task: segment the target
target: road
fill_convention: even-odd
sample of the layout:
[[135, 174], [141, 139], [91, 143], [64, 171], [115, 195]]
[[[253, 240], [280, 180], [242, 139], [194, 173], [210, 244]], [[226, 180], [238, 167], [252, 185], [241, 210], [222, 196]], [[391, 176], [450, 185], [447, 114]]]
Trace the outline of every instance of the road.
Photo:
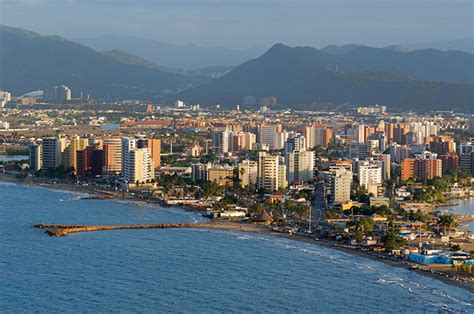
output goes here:
[[315, 184], [315, 198], [312, 204], [312, 221], [315, 222], [321, 221], [324, 217], [325, 211], [325, 204], [324, 187], [322, 181], [320, 181]]

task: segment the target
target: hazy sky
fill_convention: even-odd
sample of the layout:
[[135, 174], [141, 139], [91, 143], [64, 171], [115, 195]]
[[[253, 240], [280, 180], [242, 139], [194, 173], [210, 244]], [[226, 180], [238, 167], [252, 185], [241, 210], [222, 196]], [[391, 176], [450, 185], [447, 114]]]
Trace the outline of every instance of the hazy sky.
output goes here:
[[474, 0], [400, 0], [396, 1], [380, 0], [199, 0], [0, 0], [0, 23], [24, 28], [45, 34], [57, 34], [68, 38], [95, 37], [107, 34], [120, 34], [154, 39], [165, 42], [184, 44], [191, 43], [208, 46], [217, 45], [229, 47], [246, 47], [254, 45], [270, 45], [277, 42], [293, 45], [310, 45], [318, 47], [330, 44], [359, 43], [380, 46], [396, 43], [418, 42], [473, 37]]

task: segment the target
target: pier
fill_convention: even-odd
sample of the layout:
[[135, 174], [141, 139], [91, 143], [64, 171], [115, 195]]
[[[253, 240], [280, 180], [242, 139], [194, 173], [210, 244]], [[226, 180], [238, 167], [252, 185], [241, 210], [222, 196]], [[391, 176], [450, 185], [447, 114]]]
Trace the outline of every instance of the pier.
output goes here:
[[262, 228], [260, 226], [249, 224], [233, 223], [225, 222], [227, 223], [213, 222], [211, 223], [184, 223], [152, 224], [126, 225], [87, 225], [65, 224], [48, 224], [42, 223], [34, 225], [35, 228], [46, 229], [45, 233], [54, 237], [62, 237], [76, 233], [100, 231], [132, 229], [208, 229], [234, 230], [252, 232], [262, 232]]

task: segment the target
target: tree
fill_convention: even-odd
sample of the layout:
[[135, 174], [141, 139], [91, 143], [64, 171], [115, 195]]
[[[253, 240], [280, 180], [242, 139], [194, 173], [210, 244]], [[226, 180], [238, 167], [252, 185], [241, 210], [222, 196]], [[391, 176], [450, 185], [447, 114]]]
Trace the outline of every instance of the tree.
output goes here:
[[455, 244], [451, 246], [450, 250], [453, 251], [457, 251], [461, 250], [461, 246], [459, 244]]
[[437, 222], [438, 228], [441, 227], [444, 229], [444, 234], [446, 234], [446, 231], [452, 228], [454, 228], [458, 226], [458, 223], [454, 216], [450, 215], [442, 215], [438, 217], [438, 221]]
[[398, 226], [395, 222], [394, 220], [390, 220], [387, 226], [387, 229], [383, 238], [384, 247], [387, 252], [389, 252], [396, 249], [399, 249], [401, 245], [405, 243], [405, 241], [400, 235], [400, 231]]
[[367, 236], [371, 236], [373, 233], [374, 226], [374, 222], [372, 219], [368, 218], [358, 220], [349, 222], [349, 227], [354, 230], [354, 235], [355, 239], [358, 243], [362, 242], [363, 238]]

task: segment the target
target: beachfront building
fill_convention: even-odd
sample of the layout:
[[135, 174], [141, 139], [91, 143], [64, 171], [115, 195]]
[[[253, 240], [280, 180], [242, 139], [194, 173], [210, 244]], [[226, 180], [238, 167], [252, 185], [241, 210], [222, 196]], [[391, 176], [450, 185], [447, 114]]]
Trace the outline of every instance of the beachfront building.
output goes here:
[[42, 168], [42, 145], [40, 144], [34, 144], [29, 147], [29, 166], [30, 172], [36, 172], [41, 170]]
[[286, 174], [286, 167], [281, 156], [274, 155], [270, 155], [265, 152], [260, 152], [258, 159], [258, 183], [259, 187], [264, 189], [269, 192], [286, 189], [287, 185]]
[[258, 177], [258, 163], [254, 161], [247, 160], [243, 160], [240, 164], [237, 165], [238, 169], [238, 173], [240, 181], [240, 184], [242, 187], [253, 186], [256, 184]]
[[130, 137], [122, 137], [121, 142], [122, 142], [121, 147], [122, 145], [122, 173], [126, 178], [125, 171], [126, 173], [126, 168], [129, 167], [130, 163], [130, 158], [132, 150], [133, 152], [137, 147], [137, 143], [136, 138]]
[[137, 148], [130, 151], [128, 155], [124, 164], [124, 169], [123, 176], [126, 182], [133, 184], [137, 182], [142, 183], [146, 182], [154, 178], [152, 170], [152, 163], [149, 148]]
[[69, 140], [68, 144], [64, 151], [63, 158], [64, 162], [63, 163], [66, 169], [73, 169], [73, 173], [77, 175], [77, 151], [84, 150], [88, 145], [88, 140], [86, 139], [82, 139], [77, 136], [72, 136]]
[[57, 137], [47, 137], [42, 139], [42, 163], [43, 161], [42, 169], [48, 170], [49, 169], [53, 169], [59, 167], [61, 163], [61, 159], [62, 143], [61, 139]]
[[122, 142], [121, 138], [104, 138], [103, 141], [104, 163], [104, 169], [105, 173], [113, 174], [117, 174], [121, 173], [122, 169]]
[[152, 160], [152, 168], [154, 172], [158, 171], [160, 167], [161, 163], [161, 140], [159, 139], [147, 139], [146, 142], [146, 147], [148, 147], [150, 151], [150, 156]]

